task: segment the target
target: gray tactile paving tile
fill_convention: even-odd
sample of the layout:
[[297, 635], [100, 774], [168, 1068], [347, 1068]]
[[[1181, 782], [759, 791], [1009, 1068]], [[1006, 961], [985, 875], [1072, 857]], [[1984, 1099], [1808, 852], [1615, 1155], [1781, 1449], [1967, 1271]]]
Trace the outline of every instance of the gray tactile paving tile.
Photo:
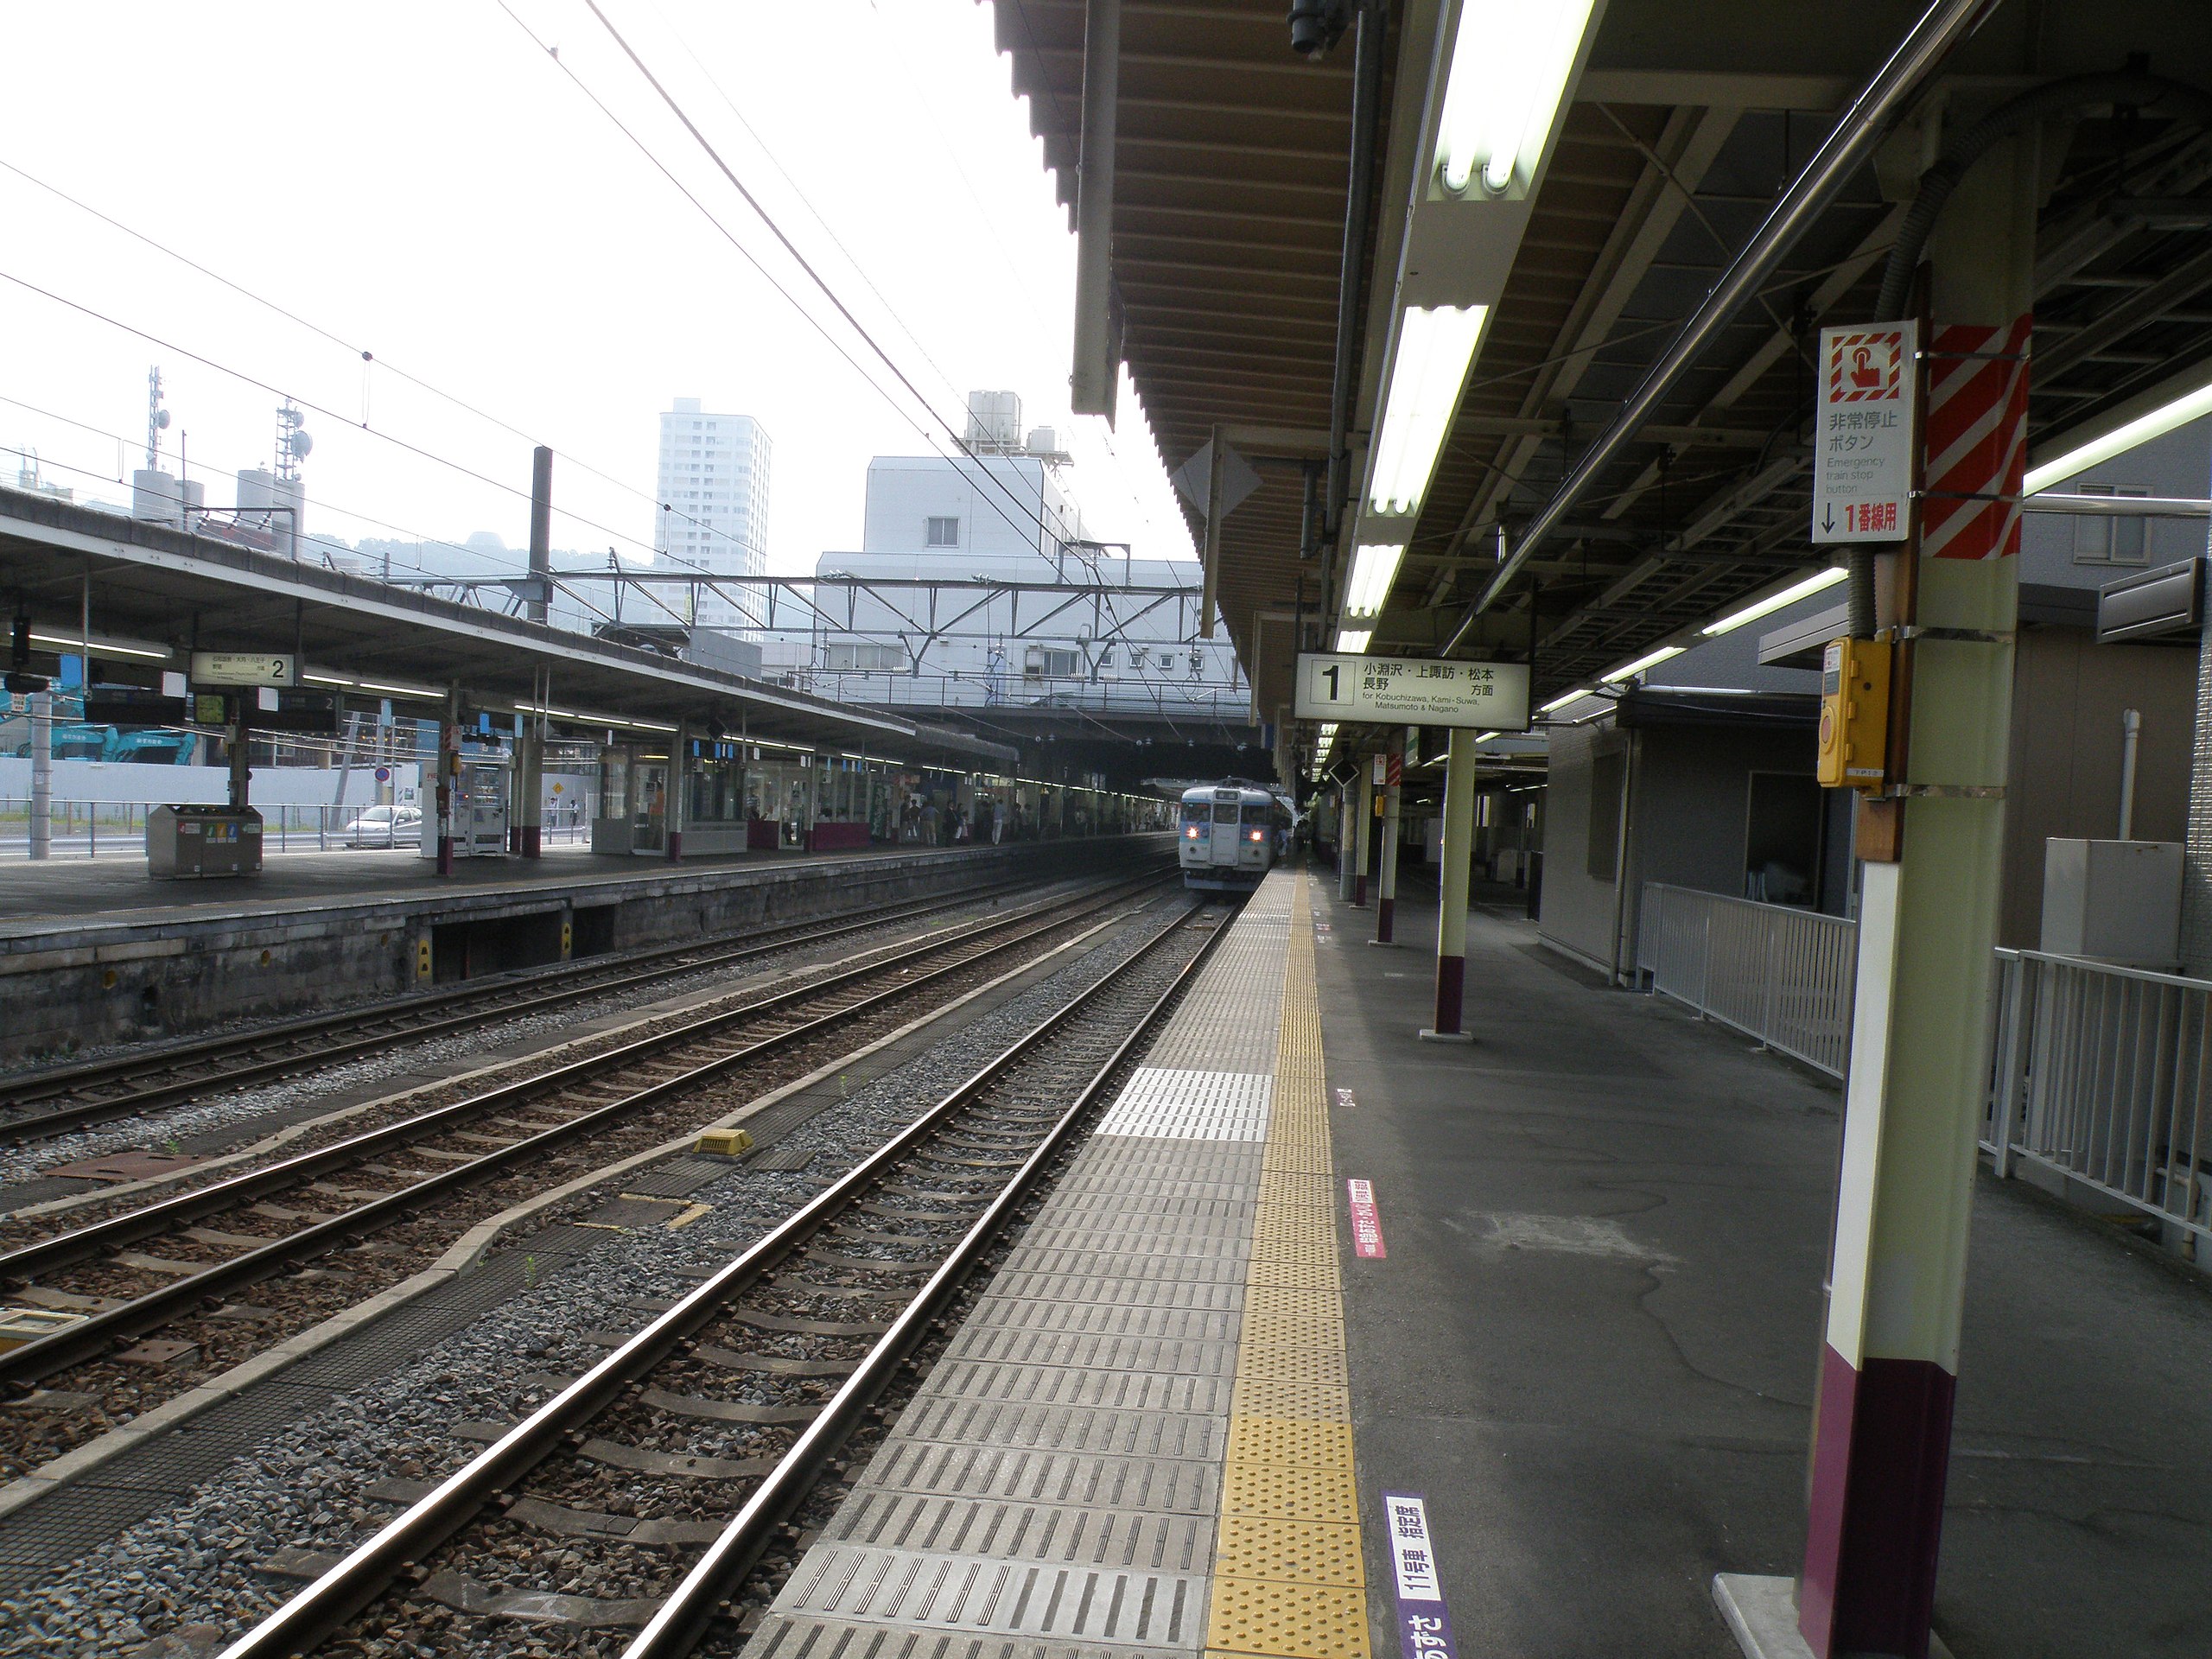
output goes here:
[[1007, 1261], [747, 1648], [749, 1659], [1184, 1659], [1202, 1650], [1246, 1269], [1276, 1060], [1292, 878], [1281, 874], [1255, 895]]

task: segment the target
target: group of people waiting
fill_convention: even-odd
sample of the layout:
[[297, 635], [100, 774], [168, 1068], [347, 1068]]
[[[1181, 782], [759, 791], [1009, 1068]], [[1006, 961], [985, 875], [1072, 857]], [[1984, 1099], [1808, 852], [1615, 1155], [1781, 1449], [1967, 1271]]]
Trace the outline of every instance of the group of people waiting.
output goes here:
[[944, 847], [982, 842], [995, 844], [1037, 837], [1041, 826], [1024, 812], [1019, 802], [995, 801], [978, 803], [972, 811], [955, 802], [941, 805], [936, 795], [909, 798], [900, 811], [899, 838], [902, 843]]

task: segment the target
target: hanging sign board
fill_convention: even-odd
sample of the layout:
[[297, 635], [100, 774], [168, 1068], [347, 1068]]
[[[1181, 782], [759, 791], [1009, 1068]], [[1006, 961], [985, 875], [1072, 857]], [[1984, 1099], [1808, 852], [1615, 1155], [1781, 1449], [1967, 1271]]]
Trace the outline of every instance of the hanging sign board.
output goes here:
[[1811, 539], [1814, 543], [1902, 542], [1909, 532], [1916, 384], [1916, 324], [1910, 321], [1821, 330], [1820, 398], [1815, 430]]
[[292, 687], [297, 684], [297, 658], [290, 653], [256, 652], [251, 653], [194, 651], [191, 655], [190, 680], [194, 686], [258, 686]]
[[1526, 664], [1400, 658], [1338, 653], [1301, 653], [1298, 659], [1294, 711], [1299, 719], [1519, 731], [1529, 726], [1529, 671]]

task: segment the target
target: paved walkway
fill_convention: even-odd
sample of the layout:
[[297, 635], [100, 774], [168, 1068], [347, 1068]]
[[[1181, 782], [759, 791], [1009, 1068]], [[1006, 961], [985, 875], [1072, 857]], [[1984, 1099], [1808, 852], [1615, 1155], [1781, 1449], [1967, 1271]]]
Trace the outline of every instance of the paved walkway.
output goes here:
[[[1807, 1440], [1839, 1128], [1837, 1093], [1669, 1002], [1610, 989], [1541, 948], [1514, 904], [1475, 908], [1466, 966], [1471, 1049], [1418, 1043], [1430, 1001], [1434, 898], [1402, 889], [1396, 950], [1370, 948], [1373, 919], [1315, 880], [1320, 986], [1338, 1174], [1373, 1180], [1388, 1257], [1345, 1262], [1351, 1381], [1378, 1641], [1389, 1632], [1389, 1568], [1376, 1569], [1378, 1493], [1423, 1492], [1459, 1653], [1491, 1659], [1728, 1659], [1736, 1653], [1708, 1597], [1713, 1572], [1795, 1573], [1802, 1548]], [[1978, 1205], [1936, 1625], [1960, 1659], [2056, 1659], [2212, 1654], [2212, 1284], [2023, 1187], [1985, 1179]]]

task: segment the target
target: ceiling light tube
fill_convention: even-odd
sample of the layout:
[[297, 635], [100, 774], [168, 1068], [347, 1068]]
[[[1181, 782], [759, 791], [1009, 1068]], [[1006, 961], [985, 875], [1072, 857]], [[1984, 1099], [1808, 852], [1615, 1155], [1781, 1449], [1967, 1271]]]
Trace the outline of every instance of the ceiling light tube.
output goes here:
[[1701, 632], [1707, 637], [1719, 637], [1844, 581], [1849, 573], [1845, 567], [1835, 567], [1817, 573], [1704, 626]]
[[1592, 11], [1594, 0], [1465, 0], [1458, 23], [1438, 133], [1437, 165], [1442, 186], [1455, 195], [1475, 190], [1492, 197], [1526, 194], [1555, 122]]
[[1366, 651], [1372, 636], [1372, 629], [1339, 628], [1336, 639], [1336, 650], [1340, 653], [1360, 654]]
[[2212, 411], [2212, 381], [2118, 428], [2026, 473], [2024, 484], [2024, 493], [2034, 494], [2169, 432]]
[[[123, 644], [95, 636], [89, 640], [90, 651], [98, 655], [135, 658], [150, 660], [168, 661], [174, 654], [170, 650]], [[80, 635], [58, 635], [34, 629], [29, 636], [33, 643], [60, 650], [66, 654], [79, 654], [84, 651], [88, 642]]]
[[1665, 645], [1645, 655], [1602, 675], [1600, 679], [1608, 683], [1618, 683], [1683, 653], [1683, 647]]
[[1415, 512], [1427, 491], [1477, 347], [1489, 307], [1477, 304], [1469, 307], [1408, 308], [1402, 316], [1369, 486], [1370, 507], [1377, 513], [1401, 515]]
[[1542, 714], [1551, 714], [1586, 697], [1594, 695], [1592, 691], [1579, 688], [1567, 693], [1540, 707], [1538, 713]]
[[1346, 616], [1370, 617], [1379, 615], [1386, 601], [1405, 550], [1402, 543], [1369, 543], [1357, 546], [1344, 601]]

